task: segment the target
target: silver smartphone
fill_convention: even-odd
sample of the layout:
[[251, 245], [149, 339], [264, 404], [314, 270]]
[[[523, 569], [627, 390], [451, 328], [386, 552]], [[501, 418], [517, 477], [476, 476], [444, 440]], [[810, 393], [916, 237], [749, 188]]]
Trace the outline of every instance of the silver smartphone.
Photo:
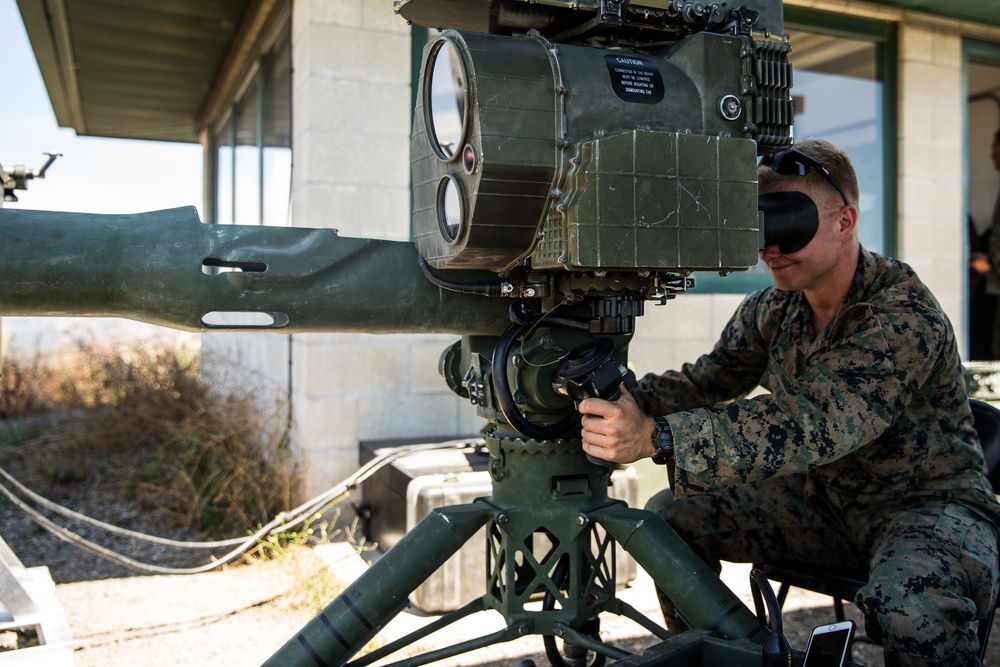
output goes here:
[[844, 667], [849, 661], [851, 645], [855, 629], [854, 621], [847, 620], [842, 622], [818, 626], [812, 632], [806, 652], [803, 667]]

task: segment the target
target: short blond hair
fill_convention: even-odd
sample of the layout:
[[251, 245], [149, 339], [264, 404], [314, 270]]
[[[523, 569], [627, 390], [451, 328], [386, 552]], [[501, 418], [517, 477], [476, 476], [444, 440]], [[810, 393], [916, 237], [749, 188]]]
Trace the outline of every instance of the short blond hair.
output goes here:
[[[844, 191], [850, 203], [857, 205], [859, 194], [857, 176], [850, 159], [844, 151], [829, 141], [814, 138], [810, 138], [795, 143], [793, 148], [815, 159], [827, 169]], [[814, 191], [818, 188], [824, 188], [840, 201], [840, 196], [822, 174], [813, 169], [804, 176], [779, 174], [769, 167], [761, 165], [758, 169], [758, 186], [761, 193], [770, 192], [781, 184], [793, 179], [801, 179]]]

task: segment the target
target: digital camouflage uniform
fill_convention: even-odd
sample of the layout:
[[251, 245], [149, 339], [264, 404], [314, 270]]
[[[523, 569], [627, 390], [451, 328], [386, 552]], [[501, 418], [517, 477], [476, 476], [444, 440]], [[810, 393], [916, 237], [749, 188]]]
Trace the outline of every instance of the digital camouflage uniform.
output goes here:
[[[746, 562], [793, 559], [839, 567], [870, 567], [870, 580], [854, 600], [865, 615], [869, 635], [882, 638], [889, 664], [977, 665], [977, 640], [969, 622], [986, 614], [997, 592], [997, 535], [1000, 507], [984, 474], [984, 463], [968, 404], [954, 332], [929, 290], [906, 264], [861, 250], [858, 270], [843, 305], [820, 333], [813, 332], [810, 307], [802, 293], [766, 289], [746, 297], [712, 352], [676, 372], [644, 376], [633, 395], [651, 416], [668, 415], [676, 449], [671, 489], [654, 497], [647, 507], [663, 516], [706, 560]], [[741, 398], [759, 385], [772, 392], [753, 398]]]

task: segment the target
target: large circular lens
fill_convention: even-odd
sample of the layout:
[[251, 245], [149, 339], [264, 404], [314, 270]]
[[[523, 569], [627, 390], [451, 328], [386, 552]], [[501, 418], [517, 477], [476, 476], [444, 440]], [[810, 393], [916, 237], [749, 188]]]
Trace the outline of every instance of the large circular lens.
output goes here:
[[437, 155], [444, 160], [450, 160], [456, 153], [462, 144], [466, 129], [466, 120], [468, 108], [468, 90], [466, 74], [459, 54], [450, 41], [442, 39], [430, 57], [431, 60], [427, 69], [430, 77], [424, 86], [427, 92], [428, 124], [432, 142]]
[[464, 216], [464, 206], [463, 195], [459, 181], [453, 176], [448, 176], [441, 180], [438, 190], [437, 207], [440, 231], [449, 244], [454, 244], [461, 236], [463, 232]]

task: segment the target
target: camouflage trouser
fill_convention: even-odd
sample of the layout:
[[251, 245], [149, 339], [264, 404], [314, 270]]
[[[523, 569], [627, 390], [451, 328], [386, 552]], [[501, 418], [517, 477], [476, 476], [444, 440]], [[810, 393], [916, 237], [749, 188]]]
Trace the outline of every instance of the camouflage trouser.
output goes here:
[[867, 634], [884, 644], [887, 665], [977, 665], [978, 640], [971, 622], [986, 615], [998, 591], [997, 535], [992, 525], [960, 504], [937, 502], [904, 511], [846, 517], [815, 497], [805, 501], [805, 475], [785, 477], [712, 494], [674, 500], [669, 489], [652, 497], [646, 508], [662, 516], [710, 566], [717, 566], [717, 561], [744, 562], [798, 560], [841, 568], [868, 569], [871, 576], [854, 601], [864, 615]]

